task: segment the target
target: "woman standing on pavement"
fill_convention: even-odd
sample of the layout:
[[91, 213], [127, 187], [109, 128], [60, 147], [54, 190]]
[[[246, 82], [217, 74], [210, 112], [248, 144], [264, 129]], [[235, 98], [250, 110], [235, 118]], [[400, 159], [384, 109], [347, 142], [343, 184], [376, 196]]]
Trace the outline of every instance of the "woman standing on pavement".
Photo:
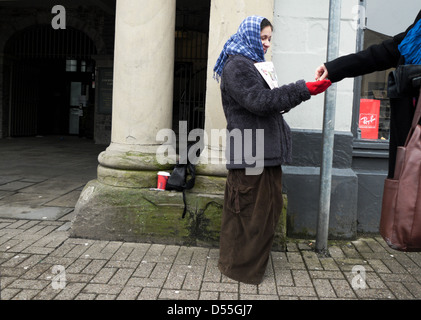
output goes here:
[[[245, 131], [252, 132], [251, 140], [244, 139], [244, 145], [238, 147], [233, 139], [227, 140], [227, 164], [228, 174], [226, 186], [220, 238], [220, 255], [218, 267], [223, 274], [235, 280], [250, 284], [259, 284], [263, 279], [273, 242], [275, 230], [283, 207], [282, 188], [282, 164], [291, 162], [291, 132], [282, 115], [314, 95], [324, 92], [332, 83], [327, 80], [309, 83], [303, 80], [271, 90], [255, 66], [256, 63], [265, 62], [265, 54], [271, 45], [273, 26], [267, 19], [259, 16], [250, 16], [241, 23], [237, 33], [232, 36], [225, 45], [214, 68], [216, 78], [221, 80], [222, 103], [227, 121], [228, 132], [235, 130], [245, 136]], [[262, 160], [262, 167], [258, 174], [251, 174], [246, 170], [251, 168], [247, 150], [251, 149], [257, 158]], [[259, 129], [265, 140], [257, 139]], [[256, 154], [261, 149], [264, 154]]]

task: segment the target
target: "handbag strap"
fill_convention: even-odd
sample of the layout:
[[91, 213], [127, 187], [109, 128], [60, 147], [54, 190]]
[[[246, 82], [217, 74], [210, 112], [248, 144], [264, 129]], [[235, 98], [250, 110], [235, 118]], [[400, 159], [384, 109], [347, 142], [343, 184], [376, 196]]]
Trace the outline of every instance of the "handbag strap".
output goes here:
[[421, 88], [420, 90], [420, 94], [418, 100], [417, 106], [415, 111], [411, 129], [410, 130], [405, 144], [405, 148], [407, 146], [413, 133], [415, 130], [421, 119]]
[[419, 96], [417, 105], [412, 125], [412, 129], [415, 129], [419, 122], [421, 118], [421, 88], [420, 90], [420, 96]]

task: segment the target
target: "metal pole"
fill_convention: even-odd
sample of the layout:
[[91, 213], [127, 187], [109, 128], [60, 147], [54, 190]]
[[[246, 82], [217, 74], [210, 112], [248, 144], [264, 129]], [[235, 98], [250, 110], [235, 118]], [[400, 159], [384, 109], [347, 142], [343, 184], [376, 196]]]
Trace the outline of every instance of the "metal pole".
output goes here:
[[[316, 251], [321, 252], [327, 252], [328, 233], [330, 209], [331, 187], [334, 140], [335, 116], [337, 87], [335, 83], [327, 91], [325, 95], [324, 117], [323, 124], [323, 152], [321, 168], [319, 210], [317, 225], [316, 246]], [[340, 26], [341, 18], [341, 0], [330, 0], [329, 15], [328, 47], [327, 58], [328, 62], [338, 57], [339, 53]]]

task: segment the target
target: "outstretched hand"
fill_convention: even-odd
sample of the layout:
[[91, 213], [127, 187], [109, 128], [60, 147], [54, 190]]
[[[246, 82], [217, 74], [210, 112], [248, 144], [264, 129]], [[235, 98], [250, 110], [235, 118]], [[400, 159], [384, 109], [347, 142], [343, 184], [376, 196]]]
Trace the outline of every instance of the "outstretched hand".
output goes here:
[[329, 80], [322, 80], [320, 81], [312, 82], [308, 82], [306, 83], [307, 87], [310, 92], [310, 94], [314, 96], [324, 92], [325, 91], [332, 85], [332, 82]]
[[325, 65], [323, 64], [317, 68], [315, 72], [315, 79], [316, 81], [325, 80], [328, 76], [328, 71]]

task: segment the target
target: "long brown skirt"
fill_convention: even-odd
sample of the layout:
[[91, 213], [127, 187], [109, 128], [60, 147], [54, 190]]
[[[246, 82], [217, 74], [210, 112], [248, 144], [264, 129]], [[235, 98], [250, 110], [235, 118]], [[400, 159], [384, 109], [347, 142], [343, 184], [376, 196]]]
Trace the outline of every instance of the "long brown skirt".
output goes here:
[[249, 284], [259, 284], [263, 280], [272, 246], [276, 227], [283, 207], [282, 188], [282, 171], [280, 167], [266, 167], [262, 174], [257, 176], [246, 175], [244, 170], [229, 170], [227, 178], [220, 236], [220, 256], [218, 266], [221, 273], [232, 279]]

